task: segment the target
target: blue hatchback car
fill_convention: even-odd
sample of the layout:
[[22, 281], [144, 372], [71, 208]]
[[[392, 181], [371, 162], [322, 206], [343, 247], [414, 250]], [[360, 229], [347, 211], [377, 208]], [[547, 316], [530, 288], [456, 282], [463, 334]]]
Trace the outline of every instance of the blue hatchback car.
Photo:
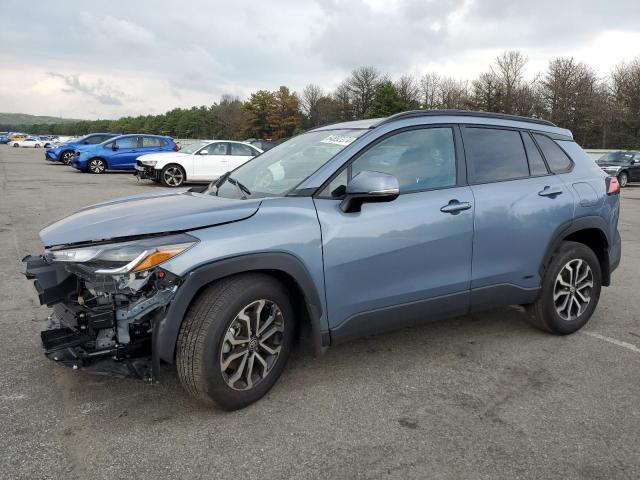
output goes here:
[[77, 148], [81, 146], [87, 146], [99, 144], [111, 138], [118, 136], [120, 134], [104, 133], [92, 133], [72, 141], [50, 148], [45, 151], [45, 159], [51, 161], [69, 164]]
[[121, 198], [88, 207], [41, 230], [44, 253], [26, 258], [28, 278], [34, 279], [41, 303], [54, 307], [54, 324], [40, 334], [48, 358], [77, 370], [121, 376], [157, 378], [161, 361], [175, 363], [182, 386], [196, 398], [234, 410], [255, 401], [270, 389], [283, 370], [297, 332], [303, 330], [319, 355], [327, 348], [360, 336], [500, 306], [524, 305], [529, 322], [552, 334], [568, 335], [584, 326], [596, 309], [602, 287], [609, 285], [622, 251], [618, 228], [620, 187], [616, 178], [607, 176], [575, 142], [570, 132], [546, 121], [506, 115], [459, 111], [414, 111], [390, 117], [330, 125], [301, 134], [261, 154], [206, 187]]
[[154, 135], [132, 134], [119, 136], [96, 145], [78, 147], [71, 161], [72, 166], [81, 171], [99, 174], [109, 170], [135, 170], [136, 158], [142, 155], [161, 152], [178, 151], [179, 147], [171, 137]]

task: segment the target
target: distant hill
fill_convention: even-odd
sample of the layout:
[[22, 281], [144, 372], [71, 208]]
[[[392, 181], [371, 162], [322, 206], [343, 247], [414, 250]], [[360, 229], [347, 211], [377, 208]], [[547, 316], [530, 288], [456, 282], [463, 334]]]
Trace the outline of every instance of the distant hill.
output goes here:
[[0, 125], [24, 125], [47, 124], [53, 124], [70, 123], [80, 121], [77, 119], [72, 119], [48, 116], [40, 116], [18, 113], [0, 113]]

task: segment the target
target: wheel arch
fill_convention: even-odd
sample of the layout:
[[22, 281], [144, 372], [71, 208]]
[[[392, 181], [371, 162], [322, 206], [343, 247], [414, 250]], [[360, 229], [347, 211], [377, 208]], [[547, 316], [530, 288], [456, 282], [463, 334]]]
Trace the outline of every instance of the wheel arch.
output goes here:
[[543, 276], [554, 254], [563, 241], [571, 241], [584, 244], [594, 251], [600, 263], [602, 278], [602, 285], [606, 286], [610, 285], [611, 277], [611, 271], [609, 257], [609, 247], [610, 243], [607, 233], [607, 224], [603, 218], [595, 216], [589, 216], [576, 219], [568, 226], [561, 227], [556, 233], [547, 249], [540, 268], [540, 275]]
[[187, 181], [188, 177], [187, 172], [187, 168], [183, 165], [179, 163], [175, 162], [175, 160], [173, 161], [169, 161], [161, 166], [157, 168], [156, 169], [157, 165], [153, 168], [158, 171], [158, 178], [160, 178], [164, 169], [169, 167], [172, 166], [176, 166], [182, 169], [182, 170], [184, 174], [184, 178], [183, 183]]
[[159, 359], [174, 364], [176, 344], [183, 318], [191, 305], [206, 287], [216, 281], [238, 274], [261, 272], [272, 276], [277, 279], [290, 291], [293, 304], [298, 318], [309, 323], [311, 332], [311, 339], [315, 353], [320, 355], [329, 339], [321, 333], [320, 319], [322, 315], [322, 306], [318, 292], [309, 272], [299, 259], [288, 253], [268, 252], [240, 256], [212, 262], [196, 268], [185, 275], [183, 283], [177, 291], [164, 316], [159, 322], [157, 338], [154, 342], [153, 352]]

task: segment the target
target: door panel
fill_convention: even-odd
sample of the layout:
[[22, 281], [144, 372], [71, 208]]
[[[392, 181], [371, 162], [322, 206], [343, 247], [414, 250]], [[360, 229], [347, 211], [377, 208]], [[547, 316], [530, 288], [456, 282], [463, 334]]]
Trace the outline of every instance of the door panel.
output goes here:
[[[364, 204], [360, 213], [345, 213], [339, 208], [340, 200], [315, 199], [322, 234], [328, 316], [330, 328], [342, 327], [350, 319], [361, 322], [374, 322], [373, 331], [403, 325], [402, 315], [408, 314], [413, 303], [419, 310], [422, 302], [457, 294], [454, 301], [445, 300], [437, 308], [452, 313], [464, 313], [467, 309], [470, 284], [473, 224], [473, 198], [469, 187], [455, 187], [446, 189], [403, 194], [392, 202]], [[453, 200], [470, 203], [470, 209], [449, 213], [440, 210]], [[385, 311], [383, 309], [402, 305], [402, 309]], [[374, 317], [361, 315], [371, 311]]]
[[[227, 155], [228, 147], [227, 143], [222, 142], [218, 142], [200, 150], [199, 153], [193, 156], [194, 162], [194, 168], [193, 179], [202, 180], [212, 180], [231, 170], [229, 159], [229, 155]], [[202, 154], [206, 148], [207, 154]]]
[[550, 175], [471, 186], [475, 200], [475, 229], [473, 246], [472, 289], [502, 284], [509, 284], [524, 288], [538, 288], [540, 284], [539, 268], [547, 247], [558, 228], [573, 219], [574, 201], [570, 190], [556, 175]]
[[141, 139], [138, 137], [127, 137], [116, 141], [118, 148], [108, 159], [108, 167], [114, 169], [135, 169], [136, 158], [141, 154], [142, 149], [138, 147], [141, 143]]

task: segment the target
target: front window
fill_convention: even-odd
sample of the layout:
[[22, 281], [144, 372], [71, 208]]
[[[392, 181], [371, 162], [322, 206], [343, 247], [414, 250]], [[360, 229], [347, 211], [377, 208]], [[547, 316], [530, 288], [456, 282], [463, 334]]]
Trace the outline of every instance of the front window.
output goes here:
[[597, 163], [602, 164], [608, 164], [629, 165], [634, 158], [634, 152], [611, 152], [604, 155], [597, 160]]
[[293, 138], [265, 152], [251, 160], [232, 172], [222, 183], [218, 182], [212, 184], [206, 192], [210, 194], [233, 198], [279, 196], [286, 194], [302, 182], [367, 130], [344, 129], [337, 130], [314, 131]]

